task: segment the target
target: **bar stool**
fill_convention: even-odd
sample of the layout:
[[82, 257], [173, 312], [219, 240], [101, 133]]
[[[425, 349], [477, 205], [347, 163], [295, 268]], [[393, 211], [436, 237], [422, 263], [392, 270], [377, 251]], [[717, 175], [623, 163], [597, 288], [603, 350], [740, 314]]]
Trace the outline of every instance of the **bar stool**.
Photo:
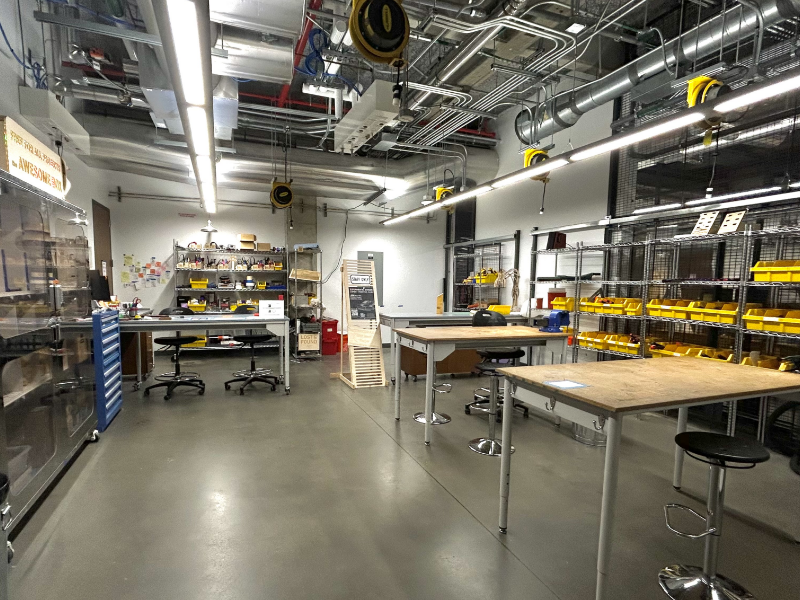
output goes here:
[[[251, 329], [247, 335], [243, 335], [233, 336], [234, 341], [251, 346], [250, 370], [242, 370], [232, 373], [234, 379], [225, 382], [225, 389], [230, 391], [230, 383], [243, 382], [239, 389], [240, 395], [244, 395], [244, 389], [249, 385], [255, 382], [262, 382], [271, 386], [271, 390], [275, 391], [276, 387], [279, 383], [279, 377], [272, 375], [272, 369], [256, 368], [255, 363], [255, 344], [267, 342], [275, 337], [272, 333], [254, 334]], [[236, 314], [254, 314], [258, 309], [252, 305], [239, 305], [233, 312]]]
[[[708, 483], [707, 514], [705, 518], [689, 507], [678, 504], [665, 505], [665, 519], [668, 528], [677, 535], [692, 539], [705, 538], [704, 567], [675, 565], [662, 569], [659, 575], [660, 586], [674, 600], [753, 600], [753, 596], [739, 584], [717, 573], [718, 551], [724, 506], [725, 476], [727, 468], [748, 469], [769, 459], [770, 453], [758, 442], [715, 433], [699, 432], [687, 432], [676, 435], [675, 441], [690, 457], [710, 465]], [[677, 530], [670, 522], [670, 510], [680, 510], [688, 512], [704, 522], [705, 530], [697, 535]]]
[[[496, 432], [497, 414], [499, 379], [503, 376], [496, 369], [505, 365], [498, 363], [487, 362], [476, 365], [476, 369], [490, 377], [489, 408], [488, 412], [489, 416], [489, 430], [487, 438], [477, 438], [470, 441], [469, 448], [477, 453], [492, 456], [501, 456], [501, 441], [496, 439]], [[515, 452], [512, 445], [511, 453]]]
[[[523, 349], [480, 350], [476, 353], [485, 361], [476, 366], [476, 369], [483, 373], [485, 372], [480, 368], [482, 364], [493, 363], [495, 367], [508, 366], [516, 366], [518, 359], [523, 357], [525, 353]], [[470, 414], [473, 410], [484, 413], [490, 413], [491, 396], [491, 390], [486, 388], [480, 388], [474, 392], [473, 402], [467, 403], [464, 408], [465, 414]], [[514, 401], [514, 408], [521, 410], [526, 419], [529, 415], [529, 409], [521, 403]], [[497, 406], [499, 407], [503, 406], [504, 400], [502, 389], [498, 389]], [[510, 364], [504, 364], [497, 362], [503, 360], [511, 361]], [[502, 413], [497, 412], [498, 415]]]
[[[154, 378], [158, 383], [147, 387], [144, 391], [144, 396], [149, 396], [151, 388], [166, 387], [167, 389], [164, 399], [169, 401], [175, 388], [182, 386], [197, 388], [200, 395], [204, 395], [205, 385], [196, 372], [182, 372], [180, 365], [180, 349], [182, 345], [198, 341], [198, 336], [181, 336], [179, 330], [175, 336], [155, 338], [154, 342], [159, 345], [175, 347], [174, 362], [175, 360], [175, 371], [161, 374]], [[161, 310], [159, 315], [182, 315], [186, 316], [195, 314], [192, 310], [185, 307], [171, 307]]]

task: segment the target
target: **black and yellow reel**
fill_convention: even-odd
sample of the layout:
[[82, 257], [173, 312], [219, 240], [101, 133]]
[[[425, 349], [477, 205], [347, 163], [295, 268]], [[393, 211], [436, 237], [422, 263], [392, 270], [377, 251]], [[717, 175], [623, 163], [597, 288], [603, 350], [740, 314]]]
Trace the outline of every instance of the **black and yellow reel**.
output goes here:
[[[541, 163], [549, 159], [547, 151], [536, 149], [527, 149], [524, 154], [524, 169]], [[545, 182], [548, 181], [549, 172], [546, 172], [531, 178], [532, 180]]]
[[[718, 80], [705, 76], [701, 76], [690, 80], [687, 89], [687, 103], [689, 107], [694, 107], [715, 99], [730, 92], [730, 87]], [[719, 126], [723, 120], [723, 115], [707, 119], [703, 121], [707, 130]]]
[[373, 62], [384, 63], [399, 69], [405, 65], [405, 61], [402, 57], [403, 52], [409, 40], [410, 28], [408, 18], [399, 0], [354, 0], [348, 24], [349, 32], [355, 46], [364, 57]]
[[291, 182], [280, 182], [274, 181], [270, 195], [270, 200], [273, 206], [280, 209], [283, 209], [291, 207], [293, 200], [293, 193], [291, 189]]
[[454, 195], [454, 187], [452, 186], [447, 187], [443, 186], [435, 187], [435, 201], [440, 202]]

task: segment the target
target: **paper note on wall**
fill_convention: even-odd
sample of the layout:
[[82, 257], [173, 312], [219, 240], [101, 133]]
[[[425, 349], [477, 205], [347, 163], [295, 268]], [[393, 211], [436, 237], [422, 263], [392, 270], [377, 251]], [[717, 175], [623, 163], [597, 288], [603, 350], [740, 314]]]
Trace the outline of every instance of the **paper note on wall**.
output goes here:
[[131, 280], [129, 271], [123, 270], [120, 274], [121, 282], [124, 283], [130, 283]]
[[125, 254], [122, 256], [124, 257], [123, 266], [133, 266], [133, 255], [129, 255]]

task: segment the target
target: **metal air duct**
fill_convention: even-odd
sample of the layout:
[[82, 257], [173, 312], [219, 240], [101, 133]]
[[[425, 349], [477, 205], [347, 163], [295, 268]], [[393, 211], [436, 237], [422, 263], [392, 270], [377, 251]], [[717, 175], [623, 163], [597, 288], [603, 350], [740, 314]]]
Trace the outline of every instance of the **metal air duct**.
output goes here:
[[[688, 63], [720, 51], [720, 46], [727, 46], [757, 31], [759, 24], [758, 16], [755, 11], [737, 5], [707, 21], [666, 44], [664, 50], [659, 47], [604, 77], [573, 92], [565, 94], [556, 99], [554, 108], [548, 104], [543, 105], [549, 116], [537, 124], [531, 120], [529, 111], [523, 110], [517, 116], [515, 124], [516, 134], [522, 143], [528, 145], [574, 125], [582, 115], [623, 95], [645, 80], [665, 71], [665, 54], [667, 67], [672, 67], [678, 63]], [[765, 28], [800, 15], [800, 0], [752, 0], [760, 10]]]

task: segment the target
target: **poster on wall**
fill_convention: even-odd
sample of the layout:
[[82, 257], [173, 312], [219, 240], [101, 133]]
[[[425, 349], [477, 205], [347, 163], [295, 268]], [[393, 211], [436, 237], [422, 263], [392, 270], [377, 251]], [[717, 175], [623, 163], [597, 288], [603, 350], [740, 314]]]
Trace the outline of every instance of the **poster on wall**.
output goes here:
[[376, 313], [374, 288], [370, 286], [348, 287], [350, 311], [350, 318], [356, 320], [374, 320], [377, 318]]
[[41, 142], [20, 125], [8, 117], [0, 117], [0, 126], [3, 134], [0, 140], [0, 167], [21, 180], [46, 193], [61, 199], [65, 199], [65, 181], [61, 158], [57, 153], [45, 144]]

